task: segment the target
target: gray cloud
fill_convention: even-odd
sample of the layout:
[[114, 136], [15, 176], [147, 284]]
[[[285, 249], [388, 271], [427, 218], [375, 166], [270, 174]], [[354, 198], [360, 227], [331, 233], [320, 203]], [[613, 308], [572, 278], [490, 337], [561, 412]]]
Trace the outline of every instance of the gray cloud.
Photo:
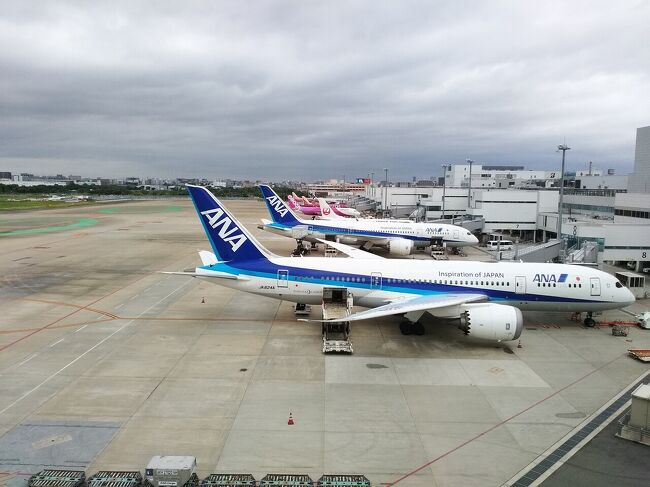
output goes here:
[[439, 174], [441, 161], [460, 161], [469, 156], [478, 162], [524, 164], [531, 168], [556, 167], [560, 158], [552, 149], [566, 137], [570, 147], [569, 168], [580, 168], [591, 159], [597, 167], [629, 171], [633, 159], [635, 128], [650, 123], [649, 53], [650, 4], [643, 1], [613, 2], [319, 2], [17, 2], [5, 6], [0, 22], [0, 165], [11, 170], [81, 173], [85, 175], [139, 175], [314, 179], [320, 177], [361, 176], [388, 167], [405, 178]]

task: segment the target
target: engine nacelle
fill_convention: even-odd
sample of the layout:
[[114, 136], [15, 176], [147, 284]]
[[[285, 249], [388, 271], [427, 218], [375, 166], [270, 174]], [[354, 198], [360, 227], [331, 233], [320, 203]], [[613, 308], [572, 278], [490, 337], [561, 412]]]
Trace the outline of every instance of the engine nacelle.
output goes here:
[[389, 240], [387, 246], [388, 250], [391, 255], [406, 256], [411, 254], [413, 250], [414, 246], [413, 241], [407, 239], [399, 238]]
[[477, 303], [475, 304], [465, 304], [461, 306], [460, 324], [459, 328], [467, 335], [478, 338], [499, 341], [497, 342], [514, 340], [519, 338], [523, 329], [523, 317], [521, 311], [517, 308], [512, 306], [489, 303]]

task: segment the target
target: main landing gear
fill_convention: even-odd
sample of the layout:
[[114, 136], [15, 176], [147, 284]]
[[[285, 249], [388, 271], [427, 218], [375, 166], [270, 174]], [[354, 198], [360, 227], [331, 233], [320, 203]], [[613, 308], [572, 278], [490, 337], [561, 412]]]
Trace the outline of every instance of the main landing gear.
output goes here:
[[402, 335], [409, 335], [413, 334], [416, 335], [421, 336], [425, 334], [425, 330], [423, 324], [419, 322], [413, 322], [406, 319], [400, 323], [399, 327]]
[[594, 327], [595, 325], [595, 321], [592, 317], [592, 312], [587, 312], [586, 318], [584, 320], [584, 325], [588, 327]]
[[295, 257], [300, 256], [308, 255], [310, 252], [311, 248], [304, 245], [302, 240], [301, 239], [297, 239], [296, 241], [297, 245], [296, 249], [293, 251], [291, 255]]

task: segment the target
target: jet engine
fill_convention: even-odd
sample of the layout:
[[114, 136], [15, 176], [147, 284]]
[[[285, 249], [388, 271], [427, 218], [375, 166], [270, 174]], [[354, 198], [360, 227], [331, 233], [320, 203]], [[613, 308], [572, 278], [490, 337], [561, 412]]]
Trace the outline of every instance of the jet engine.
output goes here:
[[523, 327], [523, 317], [521, 311], [517, 308], [511, 306], [489, 303], [477, 303], [475, 304], [467, 304], [461, 305], [460, 323], [459, 328], [467, 335], [478, 338], [499, 341], [497, 342], [514, 340], [520, 337]]
[[407, 239], [399, 238], [388, 240], [387, 247], [390, 254], [393, 255], [405, 256], [411, 254], [414, 246], [412, 241]]

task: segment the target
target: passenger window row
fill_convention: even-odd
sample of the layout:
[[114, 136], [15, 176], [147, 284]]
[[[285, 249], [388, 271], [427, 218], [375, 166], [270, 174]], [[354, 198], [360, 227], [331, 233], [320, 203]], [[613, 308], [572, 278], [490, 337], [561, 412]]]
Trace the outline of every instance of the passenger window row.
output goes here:
[[[538, 281], [537, 286], [538, 287], [556, 287], [556, 283], [539, 283]], [[580, 288], [583, 286], [580, 284], [568, 284], [568, 287], [571, 288]]]

